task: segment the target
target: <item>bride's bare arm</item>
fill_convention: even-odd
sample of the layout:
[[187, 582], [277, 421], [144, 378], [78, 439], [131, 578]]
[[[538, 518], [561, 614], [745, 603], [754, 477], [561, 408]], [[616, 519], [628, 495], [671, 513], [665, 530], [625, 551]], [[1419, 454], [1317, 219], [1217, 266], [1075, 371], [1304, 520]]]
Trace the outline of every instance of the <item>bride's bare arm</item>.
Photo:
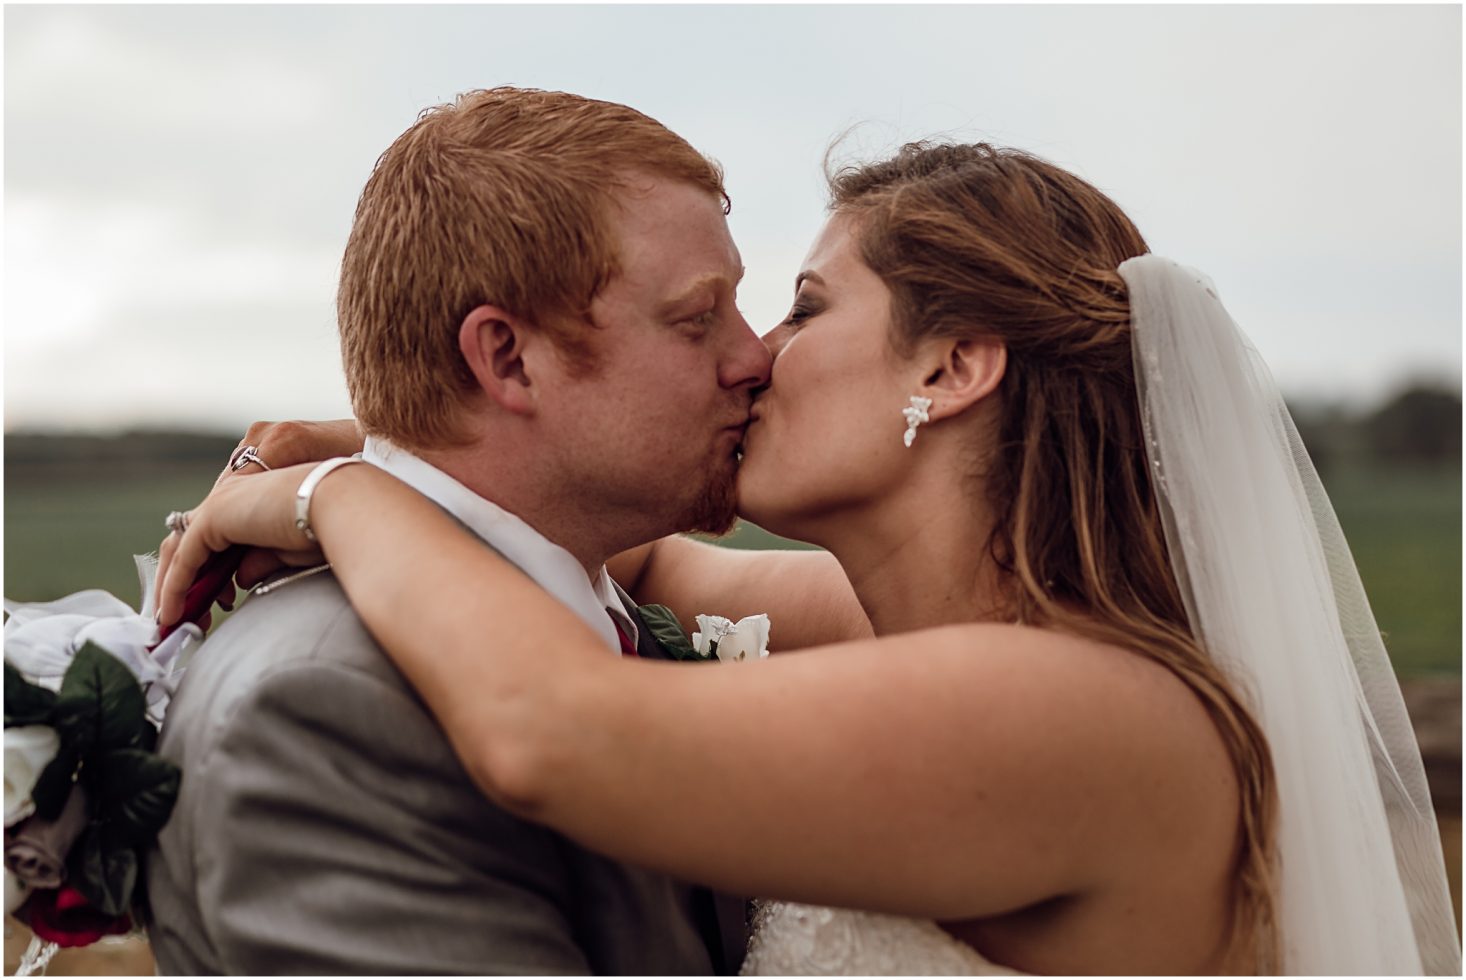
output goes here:
[[[870, 625], [838, 563], [826, 552], [774, 551], [752, 552], [721, 548], [675, 534], [620, 554], [607, 563], [611, 574], [639, 603], [658, 603], [668, 606], [687, 628], [701, 612], [737, 619], [756, 613], [766, 613], [782, 627], [770, 637], [770, 650], [776, 652], [870, 636]], [[322, 421], [296, 420], [252, 423], [240, 444], [255, 446], [262, 458], [275, 469], [360, 452], [364, 440], [355, 419]], [[277, 566], [255, 557], [247, 568], [241, 584], [251, 585]], [[255, 475], [262, 471], [250, 465], [237, 475]], [[220, 480], [236, 475], [227, 466]]]
[[871, 625], [839, 563], [828, 552], [780, 550], [752, 551], [724, 548], [674, 534], [620, 554], [607, 563], [609, 572], [639, 604], [658, 603], [669, 607], [689, 629], [700, 612], [734, 619], [765, 612], [777, 626], [770, 634], [770, 652], [780, 652], [872, 636]]
[[[477, 784], [498, 803], [614, 857], [733, 892], [950, 919], [991, 915], [1057, 896], [1081, 896], [1101, 889], [1117, 867], [1149, 867], [1157, 848], [1216, 838], [1215, 821], [1234, 821], [1235, 814], [1215, 805], [1215, 768], [1195, 764], [1199, 744], [1165, 679], [1122, 651], [1038, 630], [999, 625], [950, 627], [878, 640], [863, 640], [753, 663], [690, 665], [617, 658], [563, 606], [405, 486], [370, 466], [340, 468], [320, 485], [311, 511], [316, 533], [361, 617], [432, 708]], [[163, 621], [176, 615], [182, 590], [205, 554], [232, 541], [300, 548], [291, 502], [303, 467], [236, 482], [200, 507], [166, 577]]]

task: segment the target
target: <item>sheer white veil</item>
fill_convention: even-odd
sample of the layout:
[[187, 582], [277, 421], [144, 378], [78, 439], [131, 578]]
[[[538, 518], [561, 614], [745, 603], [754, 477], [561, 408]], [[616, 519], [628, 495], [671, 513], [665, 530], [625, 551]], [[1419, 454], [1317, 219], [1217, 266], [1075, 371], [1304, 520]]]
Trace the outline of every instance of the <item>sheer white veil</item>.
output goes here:
[[1339, 523], [1269, 372], [1204, 275], [1155, 255], [1126, 260], [1118, 269], [1129, 288], [1137, 385], [1148, 450], [1174, 569], [1196, 637], [1232, 681], [1267, 737], [1276, 769], [1279, 803], [1279, 909], [1284, 969], [1288, 974], [1461, 974], [1461, 956], [1437, 829], [1417, 744], [1394, 675]]

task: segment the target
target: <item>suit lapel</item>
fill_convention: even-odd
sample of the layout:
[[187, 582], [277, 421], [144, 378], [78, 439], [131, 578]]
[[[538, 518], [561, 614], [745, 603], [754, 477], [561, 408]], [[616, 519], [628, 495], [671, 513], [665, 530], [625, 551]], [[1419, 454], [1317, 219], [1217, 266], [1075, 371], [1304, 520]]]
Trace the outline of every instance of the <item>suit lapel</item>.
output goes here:
[[[737, 975], [745, 955], [748, 937], [748, 899], [716, 892], [701, 886], [693, 886], [693, 904], [702, 933], [712, 955], [718, 973], [722, 975]], [[659, 645], [641, 617], [636, 602], [613, 580], [613, 586], [628, 614], [637, 625], [637, 656], [647, 659], [668, 660], [672, 659]]]
[[613, 580], [612, 584], [628, 615], [637, 626], [637, 656], [648, 659], [667, 660], [671, 658], [658, 644], [640, 614], [638, 606], [632, 598]]

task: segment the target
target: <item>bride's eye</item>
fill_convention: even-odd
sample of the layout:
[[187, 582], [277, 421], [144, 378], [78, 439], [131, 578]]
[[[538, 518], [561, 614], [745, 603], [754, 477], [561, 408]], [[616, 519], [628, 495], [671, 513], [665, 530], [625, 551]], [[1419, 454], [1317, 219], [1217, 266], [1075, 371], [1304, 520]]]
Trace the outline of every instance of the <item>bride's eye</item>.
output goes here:
[[817, 312], [811, 305], [806, 304], [796, 303], [786, 318], [783, 325], [793, 326], [797, 327]]

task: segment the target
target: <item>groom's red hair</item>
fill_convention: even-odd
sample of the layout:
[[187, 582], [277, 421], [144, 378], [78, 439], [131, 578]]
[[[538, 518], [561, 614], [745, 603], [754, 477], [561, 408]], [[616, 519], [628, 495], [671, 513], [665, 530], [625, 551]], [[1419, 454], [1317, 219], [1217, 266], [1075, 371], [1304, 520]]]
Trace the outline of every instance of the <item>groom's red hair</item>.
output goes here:
[[591, 367], [583, 329], [592, 298], [619, 270], [608, 217], [621, 178], [633, 172], [693, 183], [728, 202], [719, 167], [661, 124], [626, 106], [563, 93], [505, 87], [464, 93], [452, 103], [430, 108], [382, 154], [363, 190], [343, 259], [337, 304], [345, 372], [356, 415], [365, 431], [411, 449], [439, 448], [466, 442], [461, 408], [476, 384], [458, 350], [459, 325], [472, 309], [485, 304], [499, 306], [551, 333], [574, 365]]

